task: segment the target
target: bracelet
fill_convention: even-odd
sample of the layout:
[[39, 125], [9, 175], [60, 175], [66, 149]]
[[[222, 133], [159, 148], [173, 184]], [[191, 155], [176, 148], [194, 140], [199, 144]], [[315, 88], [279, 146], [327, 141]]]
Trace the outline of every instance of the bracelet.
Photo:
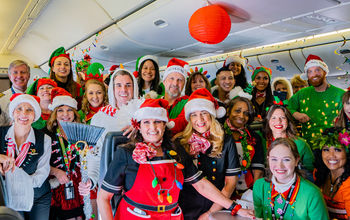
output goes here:
[[231, 214], [232, 216], [236, 215], [240, 208], [241, 210], [242, 206], [239, 204], [238, 204], [232, 209]]

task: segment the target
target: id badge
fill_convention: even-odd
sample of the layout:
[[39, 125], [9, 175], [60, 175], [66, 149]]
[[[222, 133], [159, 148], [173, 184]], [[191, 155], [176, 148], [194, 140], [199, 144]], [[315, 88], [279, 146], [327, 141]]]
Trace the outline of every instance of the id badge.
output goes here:
[[66, 182], [64, 190], [65, 192], [65, 200], [71, 200], [75, 198], [74, 191], [74, 186], [72, 181], [71, 181], [67, 183]]

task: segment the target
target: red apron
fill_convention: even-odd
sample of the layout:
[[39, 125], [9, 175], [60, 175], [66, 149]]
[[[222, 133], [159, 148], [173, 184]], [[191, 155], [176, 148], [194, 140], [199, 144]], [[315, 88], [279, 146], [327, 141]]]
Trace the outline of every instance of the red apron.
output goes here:
[[[118, 206], [117, 212], [114, 219], [121, 220], [125, 219], [130, 220], [148, 219], [157, 220], [171, 219], [172, 220], [183, 220], [182, 211], [178, 205], [168, 211], [164, 211], [164, 207], [171, 205], [176, 204], [178, 200], [180, 190], [174, 181], [175, 173], [176, 168], [176, 180], [183, 184], [184, 178], [181, 170], [174, 166], [175, 160], [162, 160], [149, 162], [144, 164], [140, 164], [135, 181], [131, 189], [125, 193], [127, 200], [123, 197]], [[163, 202], [161, 203], [158, 198], [158, 192], [160, 188], [160, 184], [163, 189], [170, 189], [169, 192], [172, 197], [172, 201], [170, 204], [167, 200], [167, 190], [162, 192], [163, 198]], [[131, 200], [136, 203], [153, 207], [160, 211], [150, 211], [131, 205], [126, 201]], [[154, 189], [152, 186], [152, 182], [156, 175], [159, 183]], [[152, 165], [154, 169], [153, 172]]]

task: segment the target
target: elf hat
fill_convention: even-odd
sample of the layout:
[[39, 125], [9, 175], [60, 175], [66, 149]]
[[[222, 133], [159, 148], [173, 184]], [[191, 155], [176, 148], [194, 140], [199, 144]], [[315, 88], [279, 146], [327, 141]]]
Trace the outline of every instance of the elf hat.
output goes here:
[[55, 59], [57, 59], [59, 57], [64, 57], [68, 58], [71, 63], [70, 54], [65, 51], [64, 47], [59, 47], [61, 48], [56, 49], [51, 55], [49, 59], [49, 63], [48, 64], [50, 68], [53, 66]]
[[41, 116], [40, 99], [39, 97], [32, 95], [20, 93], [14, 93], [10, 99], [9, 110], [9, 115], [12, 120], [13, 120], [13, 113], [15, 109], [19, 104], [24, 103], [28, 103], [34, 108], [35, 116], [34, 121], [37, 121]]
[[142, 56], [137, 59], [136, 64], [135, 70], [134, 73], [133, 73], [136, 78], [138, 77], [140, 70], [140, 68], [141, 64], [147, 60], [151, 60], [155, 62], [158, 66], [159, 65], [158, 60], [159, 59], [155, 56], [151, 55], [144, 55], [146, 56]]
[[212, 95], [206, 88], [202, 88], [194, 91], [190, 96], [184, 108], [186, 121], [189, 121], [189, 118], [190, 114], [196, 111], [202, 111], [204, 110], [208, 112], [213, 116], [217, 118], [221, 118], [225, 115], [226, 111], [224, 107], [219, 106], [217, 101]]
[[246, 62], [245, 58], [242, 57], [237, 55], [231, 55], [233, 56], [228, 56], [225, 60], [223, 64], [223, 67], [230, 65], [229, 64], [233, 62], [238, 63], [240, 63], [244, 68], [246, 64]]
[[54, 87], [57, 87], [57, 83], [54, 80], [44, 77], [36, 80], [29, 86], [26, 92], [28, 94], [33, 95], [37, 95], [38, 90], [41, 86], [46, 84], [51, 85]]
[[104, 69], [104, 66], [102, 64], [98, 63], [92, 63], [88, 68], [86, 73], [85, 76], [85, 81], [88, 81], [90, 79], [95, 79], [99, 81], [103, 82], [103, 75], [102, 73]]
[[326, 76], [329, 72], [329, 69], [327, 65], [320, 57], [316, 55], [311, 54], [307, 57], [304, 68], [304, 73], [302, 73], [300, 77], [304, 80], [308, 80], [307, 70], [311, 67], [313, 67], [317, 66], [323, 69], [326, 73]]
[[134, 113], [134, 120], [135, 118], [137, 122], [139, 122], [144, 119], [155, 119], [163, 121], [167, 123], [167, 127], [169, 128], [173, 128], [175, 124], [173, 121], [169, 121], [167, 107], [168, 109], [168, 101], [164, 99], [145, 99], [145, 100], [138, 110]]
[[182, 74], [186, 82], [187, 74], [188, 71], [189, 73], [189, 64], [186, 62], [182, 60], [176, 58], [172, 58], [168, 63], [168, 64], [163, 76], [163, 81], [165, 81], [165, 80], [169, 74], [174, 73], [178, 73]]
[[61, 87], [57, 87], [51, 90], [51, 104], [49, 104], [48, 108], [52, 111], [57, 107], [64, 105], [70, 106], [71, 107], [77, 110], [77, 105], [78, 105], [77, 101], [73, 98], [72, 98], [71, 94], [62, 88]]
[[251, 77], [251, 79], [253, 82], [256, 76], [259, 72], [264, 72], [268, 73], [268, 75], [271, 81], [272, 70], [270, 68], [262, 66], [255, 68]]

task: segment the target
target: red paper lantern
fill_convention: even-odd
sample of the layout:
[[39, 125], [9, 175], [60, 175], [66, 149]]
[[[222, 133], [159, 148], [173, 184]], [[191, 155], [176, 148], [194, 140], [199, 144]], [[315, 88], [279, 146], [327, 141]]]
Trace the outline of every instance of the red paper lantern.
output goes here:
[[203, 43], [210, 44], [216, 44], [222, 42], [226, 38], [230, 31], [231, 27], [231, 22], [230, 18], [228, 14], [224, 9], [219, 6], [215, 5], [211, 5], [209, 6], [203, 7], [197, 10], [191, 17], [189, 21], [189, 30], [192, 37], [197, 40]]

